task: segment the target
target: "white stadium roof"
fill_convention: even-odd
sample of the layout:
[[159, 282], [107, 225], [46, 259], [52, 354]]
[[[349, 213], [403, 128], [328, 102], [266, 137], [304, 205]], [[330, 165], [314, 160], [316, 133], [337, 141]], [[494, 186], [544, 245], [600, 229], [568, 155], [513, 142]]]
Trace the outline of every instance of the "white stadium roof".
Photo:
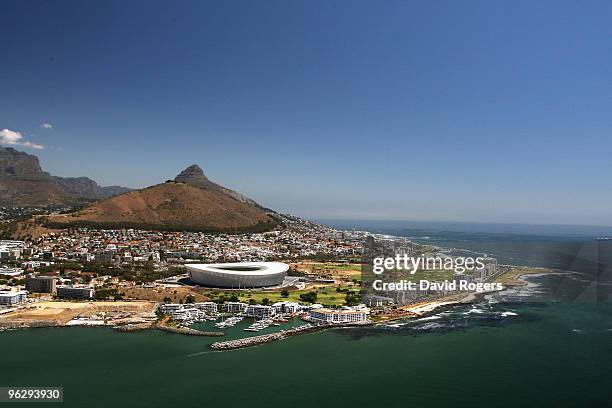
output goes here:
[[186, 265], [191, 280], [196, 283], [207, 286], [222, 287], [227, 288], [276, 286], [282, 284], [288, 270], [288, 265], [280, 262], [243, 262], [239, 263], [197, 264], [190, 264]]

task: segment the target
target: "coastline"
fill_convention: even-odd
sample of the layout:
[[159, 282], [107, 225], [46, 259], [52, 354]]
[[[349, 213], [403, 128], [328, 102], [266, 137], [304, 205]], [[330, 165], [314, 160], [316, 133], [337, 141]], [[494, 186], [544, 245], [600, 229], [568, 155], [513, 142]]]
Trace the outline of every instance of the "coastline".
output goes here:
[[539, 267], [517, 266], [511, 265], [512, 269], [498, 277], [495, 281], [503, 284], [504, 288], [499, 291], [470, 292], [462, 295], [457, 300], [458, 294], [454, 294], [427, 302], [420, 302], [416, 304], [404, 306], [401, 309], [406, 311], [406, 314], [388, 319], [383, 319], [376, 322], [375, 325], [381, 325], [400, 320], [412, 319], [416, 319], [430, 316], [444, 310], [447, 310], [459, 305], [478, 303], [491, 293], [502, 292], [507, 289], [515, 287], [523, 287], [529, 284], [523, 279], [530, 275], [538, 275], [562, 272], [554, 269]]
[[548, 274], [558, 272], [558, 270], [542, 267], [521, 266], [517, 266], [511, 265], [511, 270], [503, 274], [495, 280], [507, 287], [526, 286], [527, 282], [522, 278], [529, 275]]
[[[17, 320], [12, 322], [8, 319], [2, 325], [4, 330], [13, 330], [25, 328], [62, 327], [77, 327], [81, 326], [92, 327], [108, 327], [120, 333], [128, 333], [137, 331], [154, 329], [177, 334], [197, 336], [223, 336], [223, 332], [207, 332], [191, 329], [175, 328], [167, 325], [167, 319], [153, 322], [144, 322], [125, 324], [78, 325], [49, 320]], [[425, 317], [439, 312], [444, 309], [448, 309], [458, 305], [475, 303], [481, 301], [486, 295], [497, 291], [485, 291], [479, 292], [457, 293], [428, 301], [421, 302], [400, 307], [401, 315], [393, 316], [389, 318], [383, 317], [375, 321], [372, 325], [380, 325], [399, 320]], [[527, 286], [527, 282], [522, 278], [531, 275], [554, 273], [559, 271], [547, 268], [522, 266], [511, 266], [511, 270], [500, 275], [494, 280], [505, 285], [503, 290], [507, 288]], [[326, 328], [351, 328], [351, 326], [330, 326]], [[290, 335], [300, 335], [300, 331]]]

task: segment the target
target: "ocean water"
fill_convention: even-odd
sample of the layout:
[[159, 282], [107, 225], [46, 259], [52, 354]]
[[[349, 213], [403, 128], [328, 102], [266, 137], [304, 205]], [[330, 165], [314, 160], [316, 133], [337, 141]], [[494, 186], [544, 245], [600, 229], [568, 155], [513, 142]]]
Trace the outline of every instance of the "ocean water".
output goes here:
[[289, 405], [296, 407], [329, 406], [454, 407], [551, 407], [608, 406], [612, 381], [612, 309], [608, 303], [565, 301], [548, 298], [548, 277], [532, 277], [530, 287], [491, 297], [475, 305], [456, 307], [419, 320], [397, 322], [378, 328], [341, 329], [301, 336], [257, 347], [227, 352], [209, 352], [210, 338], [182, 336], [159, 332], [117, 333], [107, 328], [70, 328], [34, 329], [0, 333], [3, 369], [0, 380], [3, 385], [55, 385], [64, 387], [64, 407], [198, 407], [205, 406], [250, 407], [269, 407]]
[[[608, 406], [612, 393], [612, 306], [609, 301], [608, 265], [601, 253], [605, 248], [597, 247], [595, 251], [581, 253], [581, 271], [529, 276], [528, 285], [487, 296], [476, 304], [450, 308], [421, 319], [398, 321], [383, 326], [354, 329], [340, 329], [294, 337], [284, 341], [230, 352], [211, 352], [208, 347], [214, 338], [183, 336], [160, 332], [118, 333], [106, 328], [55, 328], [0, 332], [3, 370], [0, 374], [0, 384], [5, 386], [50, 385], [64, 386], [64, 401], [58, 407], [191, 407], [214, 406], [239, 407], [351, 407], [356, 406], [415, 407], [591, 407]], [[558, 242], [578, 242], [574, 238]], [[585, 237], [581, 243], [593, 243]]]
[[597, 237], [612, 237], [612, 227], [551, 225], [507, 224], [464, 223], [451, 222], [362, 221], [325, 220], [325, 224], [342, 229], [362, 229], [375, 233], [406, 237], [417, 243], [437, 246], [450, 249], [457, 254], [486, 254], [494, 256], [503, 264], [534, 266], [581, 272], [591, 275], [594, 280], [606, 282], [612, 280], [612, 241], [597, 241]]

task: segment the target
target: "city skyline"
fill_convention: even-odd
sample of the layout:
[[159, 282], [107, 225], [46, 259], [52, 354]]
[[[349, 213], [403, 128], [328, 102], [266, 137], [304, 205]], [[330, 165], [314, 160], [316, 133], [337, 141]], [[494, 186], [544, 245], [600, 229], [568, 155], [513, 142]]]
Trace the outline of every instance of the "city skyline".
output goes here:
[[190, 164], [198, 163], [210, 179], [246, 195], [275, 210], [312, 218], [434, 220], [602, 225], [612, 225], [612, 217], [606, 204], [612, 196], [604, 187], [609, 177], [611, 84], [609, 78], [610, 54], [605, 40], [612, 34], [607, 18], [611, 6], [601, 1], [580, 5], [564, 2], [519, 3], [477, 2], [469, 4], [387, 2], [383, 8], [367, 2], [291, 3], [182, 3], [177, 6], [111, 2], [84, 5], [55, 2], [4, 3], [0, 8], [6, 17], [4, 50], [7, 63], [0, 67], [5, 95], [0, 112], [0, 143], [39, 156], [44, 170], [59, 176], [88, 176], [102, 184], [141, 188], [170, 179]]

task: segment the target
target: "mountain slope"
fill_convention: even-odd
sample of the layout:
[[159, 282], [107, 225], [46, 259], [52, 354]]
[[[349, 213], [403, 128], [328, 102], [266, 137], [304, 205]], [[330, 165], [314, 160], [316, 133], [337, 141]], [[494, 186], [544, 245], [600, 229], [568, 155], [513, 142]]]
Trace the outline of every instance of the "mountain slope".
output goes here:
[[124, 194], [95, 203], [75, 214], [51, 216], [47, 225], [57, 228], [64, 228], [70, 226], [85, 226], [113, 228], [134, 228], [168, 230], [188, 230], [214, 232], [237, 232], [266, 231], [274, 228], [279, 224], [274, 216], [268, 213], [253, 201], [242, 196], [242, 201], [226, 191], [231, 191], [208, 180], [198, 166], [191, 166], [176, 178], [183, 181], [172, 181]]
[[53, 176], [53, 180], [58, 184], [67, 192], [81, 198], [92, 200], [106, 199], [132, 190], [128, 188], [117, 186], [100, 187], [95, 181], [90, 179], [87, 177], [70, 177], [66, 178]]
[[20, 206], [45, 206], [53, 204], [64, 205], [71, 205], [80, 203], [86, 200], [93, 200], [105, 198], [130, 190], [119, 186], [101, 187], [94, 181], [86, 177], [70, 178], [55, 177], [43, 171], [37, 157], [11, 148], [0, 147], [0, 205], [13, 207]]
[[11, 148], [0, 147], [0, 205], [9, 206], [40, 206], [52, 204], [61, 204], [76, 201], [77, 197], [65, 191], [62, 187], [55, 183], [50, 175], [42, 170], [37, 157]]

